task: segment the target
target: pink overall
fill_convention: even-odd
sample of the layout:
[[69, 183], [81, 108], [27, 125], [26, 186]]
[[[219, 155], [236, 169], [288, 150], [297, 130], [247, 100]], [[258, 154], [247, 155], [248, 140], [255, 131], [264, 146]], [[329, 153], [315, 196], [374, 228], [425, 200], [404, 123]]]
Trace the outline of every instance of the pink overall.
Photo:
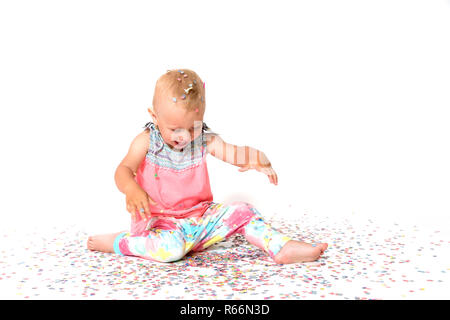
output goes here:
[[208, 134], [214, 134], [205, 131], [209, 128], [203, 123], [202, 133], [180, 152], [172, 149], [164, 142], [158, 128], [151, 121], [144, 126], [149, 129], [150, 140], [149, 151], [136, 172], [135, 180], [158, 205], [150, 204], [151, 218], [146, 221], [136, 211], [136, 221], [131, 223], [131, 231], [122, 233], [114, 240], [114, 249], [117, 254], [128, 255], [161, 262], [168, 262], [180, 260], [190, 251], [200, 251], [237, 233], [243, 234], [250, 243], [265, 251], [273, 258], [290, 238], [280, 233], [264, 221], [260, 213], [249, 203], [237, 201], [227, 205], [214, 202], [211, 190], [206, 162], [207, 150], [206, 146]]

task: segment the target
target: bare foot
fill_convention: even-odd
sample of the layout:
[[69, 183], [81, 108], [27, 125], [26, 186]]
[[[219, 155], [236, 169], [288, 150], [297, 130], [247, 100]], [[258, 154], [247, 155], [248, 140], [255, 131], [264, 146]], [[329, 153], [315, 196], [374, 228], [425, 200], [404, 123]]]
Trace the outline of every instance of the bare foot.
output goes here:
[[113, 246], [115, 238], [122, 232], [116, 232], [118, 233], [106, 234], [91, 236], [89, 237], [87, 243], [87, 248], [92, 251], [97, 251], [110, 253], [114, 253], [114, 249]]
[[280, 251], [274, 258], [274, 261], [279, 264], [286, 264], [304, 262], [309, 262], [317, 260], [325, 251], [329, 245], [326, 243], [318, 243], [314, 245], [299, 241], [291, 240], [286, 243]]

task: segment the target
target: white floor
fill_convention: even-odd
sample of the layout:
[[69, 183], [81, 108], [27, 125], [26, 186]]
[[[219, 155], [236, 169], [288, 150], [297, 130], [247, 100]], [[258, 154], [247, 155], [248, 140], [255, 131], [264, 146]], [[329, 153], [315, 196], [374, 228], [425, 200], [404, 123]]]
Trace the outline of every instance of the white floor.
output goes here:
[[352, 214], [347, 217], [319, 217], [304, 213], [296, 217], [283, 216], [283, 220], [274, 215], [266, 217], [274, 227], [295, 238], [311, 242], [327, 242], [329, 247], [324, 257], [315, 262], [291, 265], [277, 265], [264, 253], [246, 242], [243, 237], [237, 236], [215, 245], [206, 251], [172, 264], [156, 263], [132, 257], [125, 257], [88, 251], [85, 246], [89, 231], [77, 225], [61, 225], [45, 229], [22, 230], [2, 228], [0, 259], [0, 299], [249, 299], [450, 299], [448, 291], [450, 268], [450, 237], [446, 226], [418, 225], [413, 221], [398, 223], [394, 221], [369, 219]]

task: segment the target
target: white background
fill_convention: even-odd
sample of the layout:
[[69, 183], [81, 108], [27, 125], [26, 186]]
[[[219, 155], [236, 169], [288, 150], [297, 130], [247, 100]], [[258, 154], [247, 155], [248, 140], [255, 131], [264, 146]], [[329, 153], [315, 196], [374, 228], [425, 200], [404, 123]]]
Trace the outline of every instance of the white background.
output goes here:
[[128, 228], [129, 215], [125, 208], [125, 196], [117, 190], [114, 180], [115, 169], [125, 155], [132, 140], [150, 118], [146, 110], [151, 104], [155, 82], [167, 69], [188, 68], [196, 71], [206, 83], [207, 111], [203, 120], [229, 143], [247, 145], [265, 151], [278, 174], [279, 186], [270, 185], [267, 177], [256, 171], [240, 173], [237, 168], [208, 155], [208, 166], [215, 202], [244, 200], [254, 204], [263, 214], [374, 217], [392, 218], [399, 222], [446, 227], [450, 210], [450, 120], [450, 1], [399, 1], [198, 1], [1, 1], [0, 6], [0, 134], [2, 151], [0, 161], [1, 226], [44, 227], [69, 223], [81, 224], [94, 233], [119, 231]]

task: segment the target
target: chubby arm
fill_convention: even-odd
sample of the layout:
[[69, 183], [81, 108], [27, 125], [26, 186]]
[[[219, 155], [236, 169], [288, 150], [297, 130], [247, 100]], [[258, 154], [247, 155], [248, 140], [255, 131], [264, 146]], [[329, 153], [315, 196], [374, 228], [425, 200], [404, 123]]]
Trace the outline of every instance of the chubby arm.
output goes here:
[[127, 154], [118, 166], [116, 170], [114, 179], [119, 190], [126, 195], [126, 208], [128, 212], [130, 212], [134, 221], [140, 217], [141, 219], [146, 220], [147, 216], [151, 214], [149, 204], [149, 202], [157, 206], [157, 204], [136, 182], [134, 178], [136, 172], [147, 153], [150, 141], [148, 129], [144, 131], [135, 137], [130, 146]]
[[118, 166], [115, 173], [115, 181], [118, 188], [121, 192], [126, 194], [129, 189], [138, 186], [134, 179], [134, 175], [145, 156], [148, 150], [150, 140], [149, 135], [147, 129], [135, 137], [130, 146], [127, 154]]
[[207, 152], [219, 159], [230, 164], [240, 167], [239, 171], [245, 171], [249, 169], [255, 169], [268, 175], [270, 183], [278, 184], [278, 178], [267, 156], [260, 150], [247, 146], [238, 146], [226, 142], [218, 135], [209, 135], [207, 141]]

